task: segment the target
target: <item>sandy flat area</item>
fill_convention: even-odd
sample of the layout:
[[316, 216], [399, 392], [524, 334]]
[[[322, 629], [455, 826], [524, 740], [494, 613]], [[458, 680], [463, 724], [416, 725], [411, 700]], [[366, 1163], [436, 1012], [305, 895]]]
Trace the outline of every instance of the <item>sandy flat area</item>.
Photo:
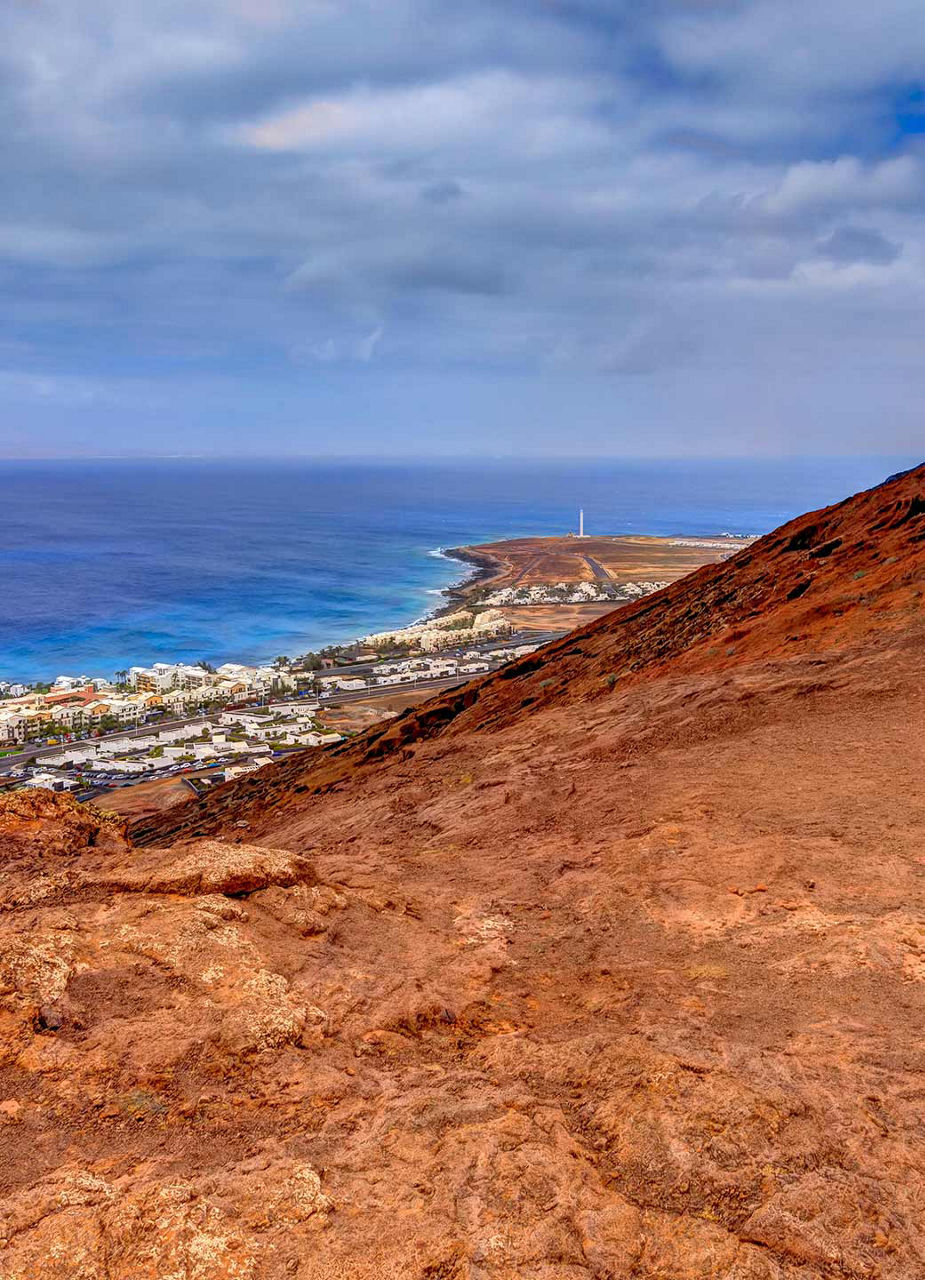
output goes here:
[[[457, 548], [455, 554], [485, 571], [479, 582], [460, 589], [460, 596], [483, 587], [499, 588], [557, 583], [610, 582], [615, 584], [652, 580], [672, 582], [702, 565], [725, 559], [746, 545], [745, 540], [718, 538], [686, 540], [637, 535], [639, 536], [526, 538]], [[698, 541], [711, 545], [697, 545]]]
[[584, 605], [543, 605], [500, 608], [500, 612], [510, 622], [516, 631], [530, 631], [545, 632], [563, 630], [574, 630], [621, 606], [619, 602], [603, 602], [603, 603]]
[[[671, 583], [706, 564], [727, 559], [748, 545], [748, 540], [731, 538], [672, 538], [638, 535], [577, 538], [573, 536], [519, 539], [461, 547], [450, 553], [478, 568], [478, 577], [449, 594], [457, 605], [486, 591], [564, 583], [589, 583], [618, 586], [628, 583], [652, 582]], [[607, 601], [584, 605], [550, 604], [501, 607], [501, 611], [517, 631], [571, 630], [582, 626], [620, 606], [618, 602]]]
[[352, 731], [360, 732], [381, 721], [392, 717], [407, 709], [431, 698], [434, 693], [433, 689], [398, 688], [392, 693], [372, 698], [369, 703], [349, 703], [336, 707], [326, 707], [323, 713], [323, 721], [325, 728], [338, 732]]

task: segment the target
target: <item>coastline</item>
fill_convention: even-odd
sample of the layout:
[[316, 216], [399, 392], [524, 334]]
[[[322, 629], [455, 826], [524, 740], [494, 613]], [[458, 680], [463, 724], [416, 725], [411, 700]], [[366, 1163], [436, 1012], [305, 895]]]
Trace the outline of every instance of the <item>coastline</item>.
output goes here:
[[[436, 548], [425, 552], [429, 556], [475, 566], [474, 571], [445, 587], [435, 589], [434, 594], [442, 598], [442, 603], [402, 626], [413, 626], [452, 613], [464, 605], [473, 589], [488, 582], [503, 570], [503, 563], [494, 557], [470, 547], [455, 548]], [[32, 687], [50, 682], [66, 672], [47, 673], [45, 677], [21, 679], [14, 674], [7, 675], [0, 671], [0, 680]], [[224, 662], [260, 667], [272, 665], [273, 658], [245, 659], [237, 655], [224, 658]], [[364, 638], [361, 634], [351, 641], [323, 643], [319, 648], [349, 648], [351, 644], [360, 644]], [[141, 659], [123, 659], [120, 664], [127, 669], [132, 666], [144, 665]], [[294, 654], [296, 665], [307, 654], [315, 651], [306, 649], [303, 653]], [[363, 634], [373, 634], [376, 629], [375, 624]], [[90, 675], [88, 679], [103, 679], [108, 677]]]
[[[586, 560], [585, 547], [595, 550], [602, 544], [617, 547], [640, 545], [662, 551], [683, 545], [693, 549], [699, 542], [692, 536], [673, 538], [659, 535], [621, 534], [578, 539], [571, 535], [563, 537], [552, 535], [504, 539], [493, 542], [427, 550], [426, 555], [456, 562], [468, 570], [459, 580], [435, 591], [443, 599], [436, 607], [403, 626], [414, 626], [442, 617], [469, 606], [474, 593], [495, 583], [501, 585], [513, 574], [519, 578], [523, 572], [517, 563], [517, 555], [531, 554], [541, 544], [555, 547], [564, 546], [568, 554], [579, 560]], [[714, 543], [724, 542], [730, 550], [743, 547], [751, 540], [741, 535], [717, 535]], [[268, 667], [274, 659], [248, 660], [229, 656], [225, 662]], [[48, 683], [63, 671], [43, 678], [23, 681], [0, 674], [0, 678], [33, 686]], [[318, 648], [349, 648], [362, 643], [362, 634], [349, 641], [325, 643]], [[308, 654], [319, 650], [306, 650], [293, 656], [295, 665]], [[142, 664], [123, 659], [123, 667]], [[684, 566], [681, 572], [687, 572], [690, 566]], [[701, 539], [699, 546], [709, 545]], [[363, 634], [376, 634], [372, 629]], [[512, 551], [505, 556], [507, 547]]]
[[[62, 670], [108, 677], [128, 663], [230, 661], [253, 664], [349, 641], [375, 629], [402, 626], [483, 586], [485, 561], [464, 549], [469, 544], [574, 528], [579, 495], [590, 523], [668, 534], [768, 530], [802, 510], [815, 509], [907, 466], [912, 459], [867, 460], [821, 464], [716, 462], [697, 464], [582, 460], [562, 473], [561, 463], [500, 465], [494, 461], [385, 468], [362, 461], [319, 467], [316, 462], [184, 462], [42, 462], [0, 468], [5, 604], [0, 621], [0, 678], [41, 684]], [[452, 565], [427, 560], [428, 548], [443, 548]]]
[[439, 554], [444, 558], [457, 561], [470, 567], [470, 572], [458, 582], [442, 589], [440, 594], [446, 598], [446, 602], [427, 615], [430, 618], [442, 617], [464, 606], [473, 590], [489, 583], [503, 572], [503, 561], [487, 552], [479, 551], [477, 546], [441, 548]]

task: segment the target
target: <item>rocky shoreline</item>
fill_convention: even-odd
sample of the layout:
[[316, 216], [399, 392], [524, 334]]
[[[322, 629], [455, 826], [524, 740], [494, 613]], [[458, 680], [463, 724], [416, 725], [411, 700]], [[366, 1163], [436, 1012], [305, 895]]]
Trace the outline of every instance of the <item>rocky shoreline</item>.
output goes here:
[[473, 571], [460, 582], [445, 588], [442, 593], [448, 602], [434, 611], [431, 617], [440, 617], [459, 608], [467, 603], [474, 590], [487, 584], [501, 572], [503, 568], [501, 561], [491, 554], [472, 547], [441, 548], [441, 554], [446, 558], [456, 560], [471, 567]]

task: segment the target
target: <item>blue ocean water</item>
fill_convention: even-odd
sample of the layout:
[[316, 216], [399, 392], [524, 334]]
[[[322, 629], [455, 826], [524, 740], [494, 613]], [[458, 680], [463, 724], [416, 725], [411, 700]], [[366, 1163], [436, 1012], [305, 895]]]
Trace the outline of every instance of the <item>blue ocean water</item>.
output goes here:
[[254, 661], [298, 653], [418, 618], [439, 603], [434, 594], [466, 575], [463, 566], [433, 554], [437, 548], [519, 535], [563, 533], [576, 527], [578, 507], [585, 508], [587, 532], [676, 534], [763, 533], [795, 515], [869, 486], [918, 459], [865, 457], [851, 459], [705, 462], [480, 462], [424, 464], [174, 461], [0, 462], [0, 677], [35, 680], [63, 673], [107, 675], [126, 665], [164, 660]]

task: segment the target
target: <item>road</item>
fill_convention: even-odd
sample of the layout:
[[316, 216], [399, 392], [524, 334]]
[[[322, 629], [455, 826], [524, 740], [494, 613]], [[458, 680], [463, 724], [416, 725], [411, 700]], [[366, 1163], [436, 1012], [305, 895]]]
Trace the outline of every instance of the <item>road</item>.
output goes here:
[[[482, 654], [498, 649], [515, 648], [524, 644], [545, 644], [566, 634], [565, 630], [560, 629], [541, 632], [531, 631], [521, 631], [503, 640], [498, 639], [468, 644], [458, 649], [442, 650], [430, 656], [439, 657], [459, 657], [464, 652], [478, 652]], [[355, 675], [360, 676], [369, 674], [384, 661], [400, 661], [405, 659], [397, 657], [393, 659], [381, 659], [377, 662], [361, 662], [334, 667], [314, 673], [319, 676], [339, 674], [346, 676]]]
[[589, 555], [584, 555], [583, 558], [598, 580], [607, 583], [613, 583], [616, 581], [611, 573], [597, 560]]
[[124, 729], [100, 736], [74, 740], [54, 746], [34, 747], [27, 747], [14, 755], [0, 756], [0, 772], [33, 759], [39, 760], [47, 756], [59, 755], [64, 749], [79, 749], [86, 746], [98, 745], [106, 740], [126, 738], [143, 737], [164, 729], [203, 725], [207, 722], [214, 723], [220, 713], [216, 712], [185, 719], [163, 720], [152, 721], [135, 729]]

